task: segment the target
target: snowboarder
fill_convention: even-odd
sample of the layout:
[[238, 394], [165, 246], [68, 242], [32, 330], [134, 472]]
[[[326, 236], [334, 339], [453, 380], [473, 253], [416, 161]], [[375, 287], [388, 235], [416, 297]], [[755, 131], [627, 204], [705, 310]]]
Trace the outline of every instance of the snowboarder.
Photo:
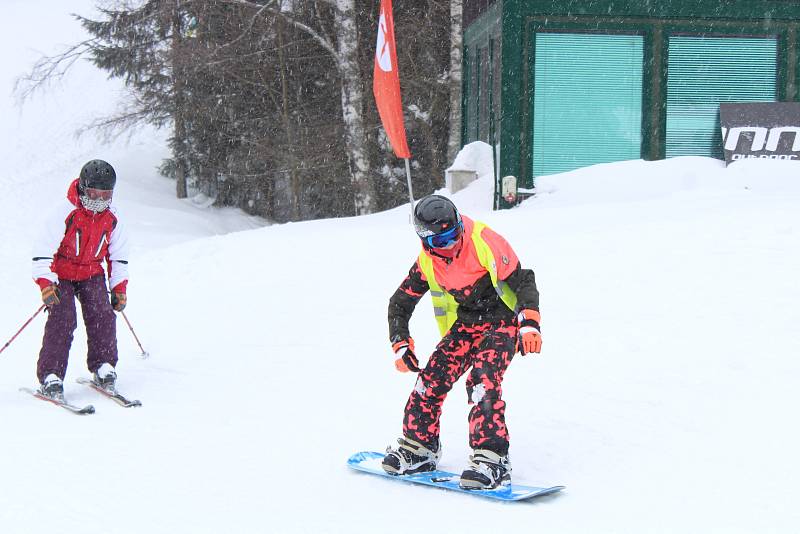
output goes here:
[[[125, 308], [128, 276], [129, 237], [123, 221], [111, 205], [116, 176], [113, 166], [102, 160], [91, 160], [82, 167], [79, 177], [69, 185], [66, 197], [47, 220], [42, 232], [33, 249], [32, 274], [49, 313], [37, 365], [37, 374], [42, 395], [63, 401], [63, 386], [69, 353], [77, 323], [75, 298], [79, 299], [88, 340], [87, 365], [94, 381], [112, 391], [116, 380], [117, 348], [115, 311], [120, 312]], [[111, 296], [107, 290], [103, 261], [107, 263]]]
[[[465, 373], [469, 372], [466, 384], [468, 400], [472, 407], [469, 413], [469, 443], [472, 450], [467, 468], [462, 472], [459, 483], [464, 489], [491, 489], [510, 483], [509, 440], [501, 387], [504, 374], [515, 353], [539, 353], [541, 349], [539, 298], [533, 270], [523, 268], [506, 240], [482, 223], [460, 215], [455, 205], [446, 196], [430, 195], [420, 200], [414, 210], [415, 229], [422, 242], [422, 250], [407, 276], [390, 299], [388, 314], [390, 338], [396, 357], [395, 366], [401, 372], [418, 371], [418, 378], [405, 407], [402, 436], [396, 448], [389, 447], [382, 462], [385, 472], [400, 475], [435, 470], [441, 455], [439, 424], [442, 405], [453, 384]], [[430, 289], [434, 312], [442, 337], [424, 369], [420, 369], [409, 327], [409, 320], [418, 301]]]

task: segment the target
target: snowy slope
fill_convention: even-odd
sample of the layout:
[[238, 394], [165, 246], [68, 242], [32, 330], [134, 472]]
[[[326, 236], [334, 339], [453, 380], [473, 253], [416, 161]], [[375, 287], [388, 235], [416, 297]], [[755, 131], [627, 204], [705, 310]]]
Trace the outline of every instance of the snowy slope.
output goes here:
[[[796, 303], [800, 298], [800, 230], [798, 166], [785, 162], [741, 162], [730, 167], [706, 158], [621, 162], [539, 179], [539, 195], [513, 210], [492, 213], [488, 175], [453, 197], [463, 211], [504, 233], [526, 265], [535, 269], [542, 296], [544, 354], [514, 360], [504, 385], [515, 481], [533, 484], [566, 484], [565, 493], [512, 506], [362, 475], [346, 469], [345, 460], [355, 450], [384, 448], [399, 434], [403, 407], [415, 378], [395, 372], [387, 340], [386, 304], [416, 256], [419, 245], [408, 222], [408, 206], [366, 217], [266, 226], [235, 211], [219, 212], [172, 199], [172, 182], [158, 178], [153, 169], [165, 152], [156, 133], [140, 133], [133, 145], [98, 146], [49, 132], [40, 120], [22, 118], [15, 126], [3, 121], [4, 156], [16, 172], [0, 174], [0, 272], [0, 343], [4, 343], [39, 305], [38, 292], [29, 275], [29, 242], [41, 208], [55, 201], [85, 159], [102, 155], [117, 164], [121, 179], [116, 199], [134, 225], [136, 253], [131, 265], [128, 316], [152, 358], [143, 360], [123, 321], [118, 322], [120, 389], [145, 403], [140, 410], [125, 410], [81, 388], [73, 379], [85, 375], [82, 326], [73, 345], [66, 393], [75, 403], [94, 403], [98, 414], [82, 419], [19, 394], [17, 387], [32, 385], [44, 318], [39, 317], [0, 357], [0, 532], [130, 533], [437, 532], [794, 532], [800, 518], [794, 481], [800, 438], [794, 424], [800, 366]], [[442, 468], [460, 471], [467, 457], [466, 398], [462, 379], [444, 405]], [[420, 354], [434, 347], [436, 331], [427, 297], [411, 323]], [[9, 26], [3, 45], [9, 51], [24, 41], [17, 24]], [[24, 53], [3, 55], [4, 77]], [[23, 17], [36, 15], [26, 2], [11, 2]], [[24, 131], [25, 143], [8, 148], [15, 131]], [[70, 24], [65, 19], [51, 29], [54, 40]], [[36, 100], [26, 113], [39, 114], [46, 104]], [[478, 157], [487, 158], [484, 145], [469, 145]]]

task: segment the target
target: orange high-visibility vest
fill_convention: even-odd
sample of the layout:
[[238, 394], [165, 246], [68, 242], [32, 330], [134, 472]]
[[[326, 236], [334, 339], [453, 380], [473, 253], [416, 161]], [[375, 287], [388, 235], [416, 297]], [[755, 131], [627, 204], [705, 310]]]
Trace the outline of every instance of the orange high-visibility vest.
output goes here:
[[[423, 249], [419, 255], [418, 262], [421, 270], [427, 279], [431, 294], [435, 318], [441, 335], [444, 336], [452, 326], [457, 317], [458, 304], [453, 296], [442, 289], [436, 280], [431, 256]], [[507, 283], [498, 279], [496, 264], [493, 252], [481, 235], [482, 230], [488, 226], [475, 220], [471, 237], [481, 265], [489, 272], [492, 283], [501, 299], [512, 311], [517, 312], [517, 296], [510, 288]]]

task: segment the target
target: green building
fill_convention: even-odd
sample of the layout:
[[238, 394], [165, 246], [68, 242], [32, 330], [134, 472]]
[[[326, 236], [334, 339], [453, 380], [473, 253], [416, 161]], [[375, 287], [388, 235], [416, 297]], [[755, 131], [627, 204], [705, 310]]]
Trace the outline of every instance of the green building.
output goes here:
[[[800, 72], [798, 48], [799, 0], [464, 0], [464, 83], [462, 139], [465, 144], [479, 139], [499, 146], [498, 176], [516, 176], [518, 188], [532, 188], [535, 177], [567, 171], [593, 164], [630, 159], [652, 160], [685, 155], [722, 157], [719, 102], [797, 101]], [[501, 197], [498, 183], [496, 205], [501, 208], [511, 206]]]

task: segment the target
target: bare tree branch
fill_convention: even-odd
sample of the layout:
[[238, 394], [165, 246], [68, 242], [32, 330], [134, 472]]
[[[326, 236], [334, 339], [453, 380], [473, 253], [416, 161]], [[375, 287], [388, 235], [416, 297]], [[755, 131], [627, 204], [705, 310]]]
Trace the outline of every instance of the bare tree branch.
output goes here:
[[[241, 32], [239, 36], [228, 42], [221, 45], [217, 50], [220, 51], [230, 47], [243, 39], [253, 28], [259, 16], [266, 11], [271, 11], [270, 6], [275, 3], [275, 0], [271, 0], [257, 10], [251, 17], [247, 28]], [[247, 7], [254, 7], [252, 2], [246, 2]], [[233, 0], [236, 4], [241, 2]]]
[[259, 13], [265, 10], [275, 15], [280, 16], [287, 20], [292, 25], [308, 34], [337, 59], [338, 56], [336, 49], [332, 42], [312, 28], [296, 19], [287, 13], [275, 8], [269, 7], [273, 2], [264, 6], [248, 0], [221, 0], [225, 3], [244, 6], [254, 8], [259, 8]]
[[25, 102], [36, 92], [44, 89], [57, 80], [61, 79], [78, 60], [87, 56], [98, 43], [97, 38], [86, 40], [71, 46], [61, 53], [53, 56], [42, 57], [36, 62], [29, 73], [18, 77], [15, 81], [13, 91], [20, 103]]

